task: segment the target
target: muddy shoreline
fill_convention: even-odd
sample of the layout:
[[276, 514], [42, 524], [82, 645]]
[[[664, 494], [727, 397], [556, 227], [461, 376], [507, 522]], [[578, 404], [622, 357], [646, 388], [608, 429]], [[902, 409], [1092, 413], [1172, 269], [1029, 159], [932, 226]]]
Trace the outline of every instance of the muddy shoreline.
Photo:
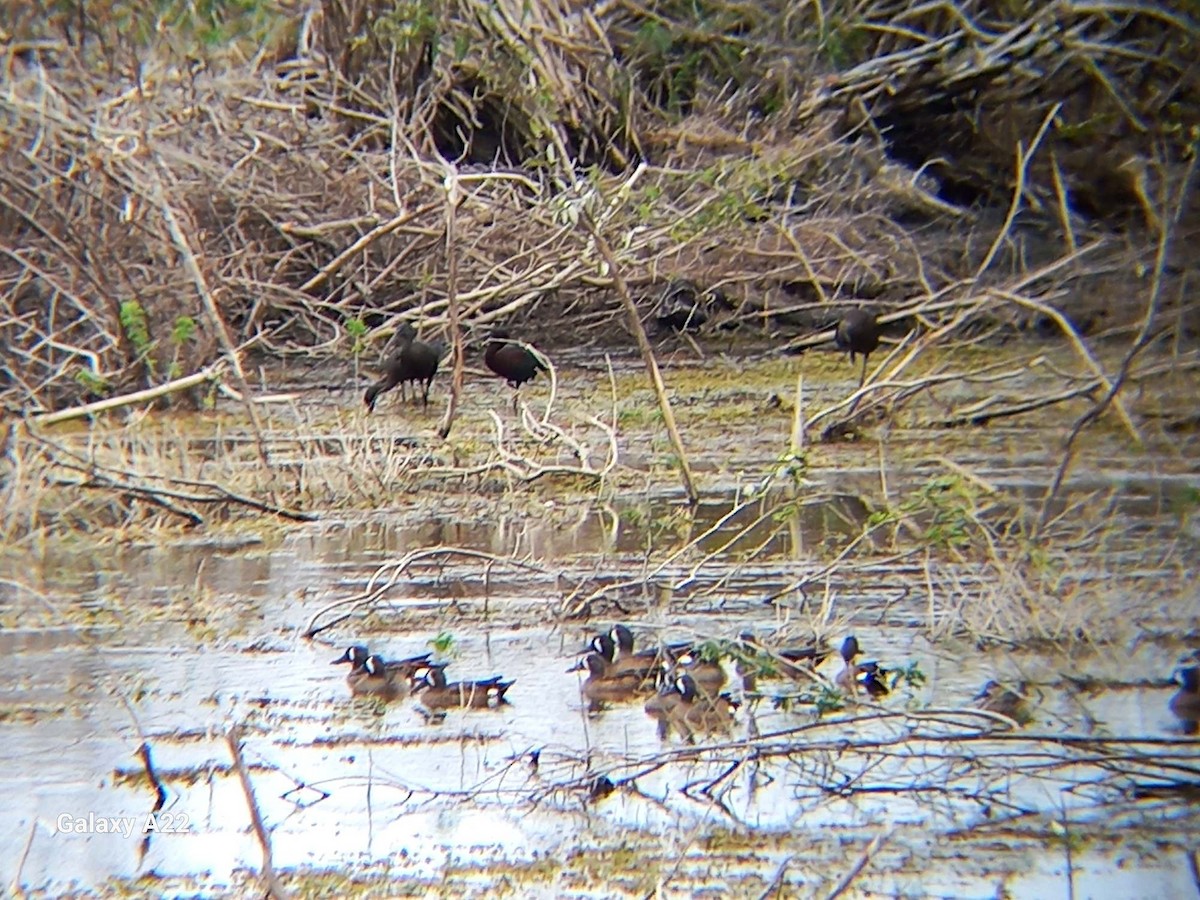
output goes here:
[[[124, 895], [254, 893], [261, 859], [221, 735], [235, 721], [244, 729], [244, 753], [285, 883], [299, 894], [488, 896], [691, 895], [822, 894], [865, 859], [851, 890], [975, 896], [1105, 890], [1126, 877], [1131, 890], [1187, 891], [1189, 836], [1198, 824], [1177, 767], [1194, 767], [1200, 750], [1165, 709], [1175, 662], [1194, 640], [1197, 460], [1190, 436], [1156, 428], [1159, 415], [1189, 403], [1186, 378], [1131, 404], [1147, 443], [1134, 451], [1117, 421], [1092, 430], [1035, 549], [1024, 543], [1060, 457], [1066, 418], [1057, 410], [978, 430], [930, 427], [949, 405], [973, 404], [971, 379], [939, 385], [886, 419], [864, 419], [852, 440], [806, 443], [801, 457], [788, 450], [797, 375], [814, 412], [845, 397], [856, 376], [841, 357], [674, 359], [664, 369], [686, 445], [705, 488], [700, 506], [686, 507], [638, 360], [562, 356], [552, 421], [580, 445], [598, 473], [607, 440], [588, 415], [614, 429], [619, 461], [601, 475], [480, 466], [519, 457], [523, 466], [581, 466], [568, 446], [522, 430], [503, 386], [469, 377], [460, 421], [446, 443], [432, 436], [438, 415], [389, 400], [369, 419], [358, 408], [367, 376], [266, 409], [264, 436], [291, 503], [320, 514], [308, 524], [234, 512], [196, 532], [148, 518], [124, 526], [120, 541], [102, 532], [26, 542], [4, 551], [11, 573], [0, 588], [5, 776], [16, 804], [0, 835], [13, 878], [32, 895], [81, 891]], [[818, 639], [834, 646], [849, 632], [894, 669], [920, 672], [881, 701], [821, 709], [808, 686], [773, 680], [751, 695], [729, 680], [741, 702], [732, 734], [695, 745], [659, 739], [639, 700], [588, 716], [570, 667], [587, 636], [624, 620], [643, 641], [701, 639], [725, 647], [748, 627], [775, 643]], [[410, 699], [383, 708], [351, 697], [334, 657], [352, 640], [395, 658], [440, 647], [456, 676], [515, 678], [508, 708], [428, 720]], [[256, 475], [244, 422], [222, 406], [212, 413], [54, 436], [58, 442], [108, 440], [133, 470], [173, 456], [195, 477], [249, 486]], [[154, 800], [135, 750], [144, 739], [187, 833], [154, 835], [147, 848], [125, 836], [55, 834], [56, 814], [144, 815]], [[971, 698], [988, 678], [1025, 683], [1035, 711], [1027, 727], [1000, 726], [976, 713]], [[524, 400], [541, 415], [549, 386], [539, 382]], [[603, 774], [618, 790], [590, 800], [590, 783]], [[277, 373], [264, 373], [274, 391], [302, 389]], [[1021, 390], [1038, 390], [1036, 365], [1028, 368]]]

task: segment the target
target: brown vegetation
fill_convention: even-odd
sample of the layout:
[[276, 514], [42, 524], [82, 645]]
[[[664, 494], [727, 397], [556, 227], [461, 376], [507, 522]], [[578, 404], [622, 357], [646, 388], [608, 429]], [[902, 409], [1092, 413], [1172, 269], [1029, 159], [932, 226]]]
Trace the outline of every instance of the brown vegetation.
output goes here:
[[[1068, 312], [1073, 325], [1100, 331], [1102, 310], [1073, 308], [1063, 292], [1116, 284], [1136, 292], [1115, 322], [1138, 321], [1149, 289], [1119, 273], [1153, 268], [1153, 245], [1169, 230], [1191, 235], [1196, 215], [1182, 200], [1197, 133], [1196, 24], [1179, 8], [1111, 5], [839, 3], [742, 7], [719, 4], [611, 5], [328, 2], [319, 10], [257, 8], [258, 40], [235, 40], [243, 20], [152, 30], [133, 7], [114, 0], [39, 18], [11, 9], [1, 48], [4, 206], [0, 211], [0, 332], [7, 347], [2, 398], [10, 410], [41, 411], [164, 383], [206, 368], [223, 350], [347, 357], [402, 317], [439, 322], [446, 309], [450, 253], [459, 264], [457, 294], [468, 326], [524, 312], [543, 322], [571, 313], [573, 342], [607, 330], [619, 313], [610, 273], [578, 219], [589, 211], [614, 247], [626, 281], [647, 315], [667, 284], [682, 277], [719, 291], [732, 303], [723, 320], [801, 332], [829, 321], [831, 303], [868, 298], [918, 308], [935, 299], [961, 301], [982, 287], [1064, 256], [1069, 262], [1017, 292]], [[991, 294], [982, 313], [994, 322], [1042, 319], [1041, 313]], [[457, 240], [445, 241], [446, 177], [455, 172], [461, 199]], [[930, 325], [955, 311], [954, 302], [931, 314]], [[1161, 271], [1179, 276], [1168, 251]]]

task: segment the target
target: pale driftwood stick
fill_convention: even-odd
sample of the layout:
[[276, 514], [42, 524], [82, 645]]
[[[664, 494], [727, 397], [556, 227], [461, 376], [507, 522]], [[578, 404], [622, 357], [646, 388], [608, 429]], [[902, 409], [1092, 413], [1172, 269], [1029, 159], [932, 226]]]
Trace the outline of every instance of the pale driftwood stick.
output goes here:
[[[331, 603], [314, 613], [302, 633], [303, 638], [311, 639], [331, 625], [317, 625], [318, 620], [336, 609], [375, 601], [397, 582], [402, 574], [416, 563], [444, 556], [459, 556], [483, 561], [487, 564], [504, 564], [522, 570], [544, 575], [551, 574], [549, 570], [533, 564], [481, 551], [446, 545], [438, 546], [410, 552], [398, 560], [382, 564], [372, 575], [364, 589], [355, 595]], [[389, 576], [380, 583], [386, 572]]]
[[[1046, 526], [1050, 519], [1051, 503], [1058, 493], [1074, 459], [1075, 443], [1082, 430], [1112, 405], [1123, 411], [1118, 396], [1130, 374], [1134, 361], [1154, 338], [1154, 323], [1160, 308], [1164, 279], [1170, 247], [1190, 195], [1190, 188], [1197, 171], [1197, 160], [1193, 157], [1184, 174], [1175, 197], [1175, 207], [1167, 223], [1159, 229], [1154, 269], [1145, 311], [1134, 343], [1127, 350], [1116, 375], [1104, 396], [1075, 422], [1067, 439], [1063, 457], [1043, 501], [1042, 512], [1033, 536]], [[1135, 441], [1141, 438], [1134, 432]]]
[[635, 337], [658, 401], [668, 435], [679, 461], [681, 479], [690, 503], [694, 505], [698, 502], [699, 496], [688, 461], [687, 454], [678, 431], [664, 383], [652, 347], [641, 323], [640, 317], [611, 248], [588, 213], [584, 211], [580, 215], [580, 220], [587, 228], [607, 266], [619, 298], [626, 312], [629, 325]]
[[795, 857], [793, 855], [785, 858], [779, 865], [771, 881], [766, 888], [759, 896], [759, 900], [768, 900], [779, 893], [782, 886], [787, 869]]
[[797, 376], [795, 396], [795, 404], [789, 448], [791, 454], [798, 455], [804, 450], [803, 391], [803, 373]]
[[21, 886], [21, 881], [24, 865], [27, 860], [38, 825], [38, 820], [36, 816], [31, 823], [30, 830], [21, 854], [12, 880], [9, 885], [8, 889], [11, 896], [20, 900], [28, 896]]
[[977, 268], [975, 276], [977, 280], [991, 265], [1014, 224], [1017, 213], [1021, 207], [1027, 178], [1028, 169], [1035, 153], [1062, 106], [1061, 101], [1049, 110], [1033, 139], [1028, 152], [1019, 142], [1017, 148], [1016, 183], [1013, 188], [1010, 206], [1002, 227], [996, 235], [987, 253]]
[[285, 900], [289, 896], [280, 883], [273, 867], [270, 837], [264, 825], [255, 797], [250, 779], [242, 757], [240, 743], [241, 735], [240, 726], [234, 724], [227, 733], [225, 738], [247, 802], [252, 824], [263, 854], [263, 877], [268, 895], [279, 900]]
[[457, 293], [459, 255], [456, 237], [456, 214], [461, 198], [457, 171], [451, 164], [447, 164], [444, 178], [445, 200], [445, 236], [448, 265], [446, 298], [452, 345], [452, 374], [450, 395], [444, 415], [438, 429], [439, 436], [443, 439], [448, 437], [455, 419], [459, 398], [463, 389], [464, 360]]
[[406, 224], [436, 209], [436, 203], [430, 203], [389, 220], [361, 237], [328, 263], [311, 278], [297, 289], [301, 293], [309, 292], [322, 284], [348, 260], [356, 257], [368, 246], [385, 235], [402, 227]]
[[936, 424], [946, 427], [957, 427], [967, 425], [983, 425], [997, 419], [1015, 416], [1090, 395], [1101, 387], [1101, 380], [1094, 379], [1083, 386], [1005, 406], [989, 411], [983, 410], [983, 404], [991, 405], [995, 403], [995, 398], [989, 398], [965, 410], [957, 412], [953, 417], [938, 420]]
[[1075, 349], [1085, 364], [1093, 373], [1105, 390], [1112, 393], [1112, 404], [1124, 428], [1132, 440], [1139, 445], [1143, 442], [1140, 434], [1130, 415], [1113, 388], [1113, 383], [1071, 323], [1055, 308], [1032, 298], [1025, 297], [1002, 290], [986, 292], [1015, 304], [1033, 309], [1052, 319]]
[[219, 377], [224, 367], [223, 362], [219, 361], [196, 373], [154, 387], [55, 412], [34, 416], [30, 419], [34, 425], [50, 425], [125, 406], [143, 403], [178, 391], [185, 390], [202, 383]]

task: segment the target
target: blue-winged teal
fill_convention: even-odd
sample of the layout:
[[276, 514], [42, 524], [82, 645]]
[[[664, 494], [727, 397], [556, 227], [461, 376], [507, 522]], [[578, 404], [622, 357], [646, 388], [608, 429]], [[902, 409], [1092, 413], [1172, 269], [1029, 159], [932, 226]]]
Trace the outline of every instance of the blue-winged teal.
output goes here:
[[384, 364], [384, 375], [367, 389], [363, 399], [369, 413], [373, 410], [378, 396], [400, 384], [403, 397], [405, 383], [414, 383], [414, 398], [416, 384], [423, 385], [423, 403], [427, 408], [430, 386], [438, 370], [440, 359], [446, 349], [440, 345], [432, 345], [416, 339], [416, 331], [410, 323], [402, 323], [397, 330], [395, 340], [397, 349], [390, 355]]
[[413, 695], [428, 709], [467, 708], [494, 708], [508, 703], [504, 695], [514, 682], [504, 682], [500, 676], [480, 680], [447, 683], [443, 668], [434, 666], [417, 671], [413, 679]]
[[346, 679], [354, 695], [375, 697], [385, 700], [391, 700], [407, 696], [409, 689], [409, 682], [402, 674], [387, 668], [382, 660], [376, 656], [370, 655], [364, 659], [362, 665], [354, 668]]
[[1168, 708], [1180, 721], [1185, 734], [1196, 734], [1200, 727], [1200, 666], [1190, 666], [1179, 669], [1176, 675], [1176, 679], [1181, 688], [1169, 699]]
[[688, 644], [681, 652], [674, 650], [670, 651], [671, 661], [670, 675], [688, 675], [695, 683], [701, 694], [711, 697], [718, 695], [727, 680], [727, 674], [719, 659], [706, 659], [702, 650]]
[[[416, 671], [423, 668], [433, 666], [445, 668], [445, 663], [432, 663], [430, 659], [431, 653], [425, 653], [395, 661], [383, 660], [377, 653], [375, 656], [377, 663], [381, 663], [386, 670], [397, 674], [406, 679], [411, 678]], [[343, 654], [330, 663], [334, 665], [344, 663], [350, 663], [352, 672], [362, 667], [367, 657], [371, 655], [365, 645], [350, 645]]]
[[682, 674], [666, 683], [662, 689], [644, 704], [645, 712], [657, 721], [659, 738], [665, 738], [673, 728], [685, 739], [691, 740], [698, 734], [707, 734], [726, 731], [732, 726], [735, 704], [728, 695], [706, 696], [700, 690], [694, 679], [689, 674]]
[[858, 661], [860, 646], [855, 636], [848, 636], [842, 643], [840, 650], [843, 666], [835, 678], [835, 683], [842, 692], [856, 697], [860, 690], [866, 692], [872, 699], [885, 696], [890, 692], [887, 683], [888, 671], [874, 661]]
[[868, 356], [878, 348], [880, 341], [878, 320], [875, 314], [863, 309], [851, 309], [844, 314], [836, 326], [835, 335], [835, 343], [838, 349], [849, 352], [852, 365], [856, 354], [862, 354], [863, 360], [860, 386], [865, 380]]
[[599, 654], [590, 652], [577, 666], [568, 671], [586, 669], [589, 674], [581, 686], [581, 691], [588, 703], [589, 709], [595, 711], [605, 702], [622, 702], [653, 689], [653, 682], [645, 678], [642, 673], [635, 671], [615, 672], [615, 665]]
[[505, 330], [494, 330], [485, 349], [484, 362], [487, 368], [497, 375], [505, 379], [511, 387], [519, 389], [522, 384], [533, 379], [539, 371], [546, 371], [546, 368], [540, 360], [524, 346], [511, 340]]
[[1019, 684], [1017, 692], [1007, 688], [993, 680], [988, 680], [973, 699], [979, 709], [997, 713], [1011, 719], [1021, 725], [1028, 724], [1033, 718], [1025, 698], [1025, 684]]
[[828, 656], [828, 649], [815, 643], [807, 646], [772, 648], [765, 646], [752, 631], [744, 631], [738, 636], [741, 643], [741, 655], [737, 663], [737, 672], [741, 677], [744, 690], [755, 691], [757, 677], [783, 676], [792, 678], [800, 677], [802, 670], [811, 670]]
[[663, 671], [664, 658], [656, 648], [635, 653], [633, 633], [625, 625], [616, 625], [608, 633], [595, 636], [588, 646], [589, 650], [599, 655], [610, 664], [610, 672], [614, 674], [636, 673], [641, 679], [654, 683]]
[[640, 651], [635, 651], [634, 646], [635, 641], [633, 633], [626, 625], [618, 623], [613, 626], [608, 635], [616, 643], [616, 659], [640, 659], [663, 668], [671, 659], [695, 649], [691, 641], [677, 642], [661, 647], [648, 648]]

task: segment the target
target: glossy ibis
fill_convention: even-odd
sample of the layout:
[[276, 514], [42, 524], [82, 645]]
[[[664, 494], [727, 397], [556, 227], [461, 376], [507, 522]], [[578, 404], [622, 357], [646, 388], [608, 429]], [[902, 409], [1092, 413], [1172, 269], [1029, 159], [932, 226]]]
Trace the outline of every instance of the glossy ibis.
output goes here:
[[444, 350], [440, 345], [432, 345], [416, 339], [416, 331], [410, 323], [402, 323], [397, 330], [395, 341], [397, 348], [388, 358], [384, 365], [384, 375], [367, 389], [364, 399], [368, 412], [373, 411], [378, 396], [396, 386], [411, 382], [423, 384], [423, 403], [427, 407], [430, 388]]
[[852, 309], [845, 313], [836, 326], [835, 343], [838, 349], [849, 352], [852, 365], [856, 354], [862, 354], [863, 360], [860, 388], [865, 381], [867, 363], [869, 355], [877, 349], [880, 343], [879, 324], [876, 315], [864, 309]]
[[511, 340], [508, 333], [502, 330], [493, 331], [485, 350], [484, 359], [485, 364], [492, 372], [506, 380], [511, 387], [519, 389], [522, 384], [533, 379], [538, 371], [546, 371], [546, 366], [528, 349], [517, 342]]

